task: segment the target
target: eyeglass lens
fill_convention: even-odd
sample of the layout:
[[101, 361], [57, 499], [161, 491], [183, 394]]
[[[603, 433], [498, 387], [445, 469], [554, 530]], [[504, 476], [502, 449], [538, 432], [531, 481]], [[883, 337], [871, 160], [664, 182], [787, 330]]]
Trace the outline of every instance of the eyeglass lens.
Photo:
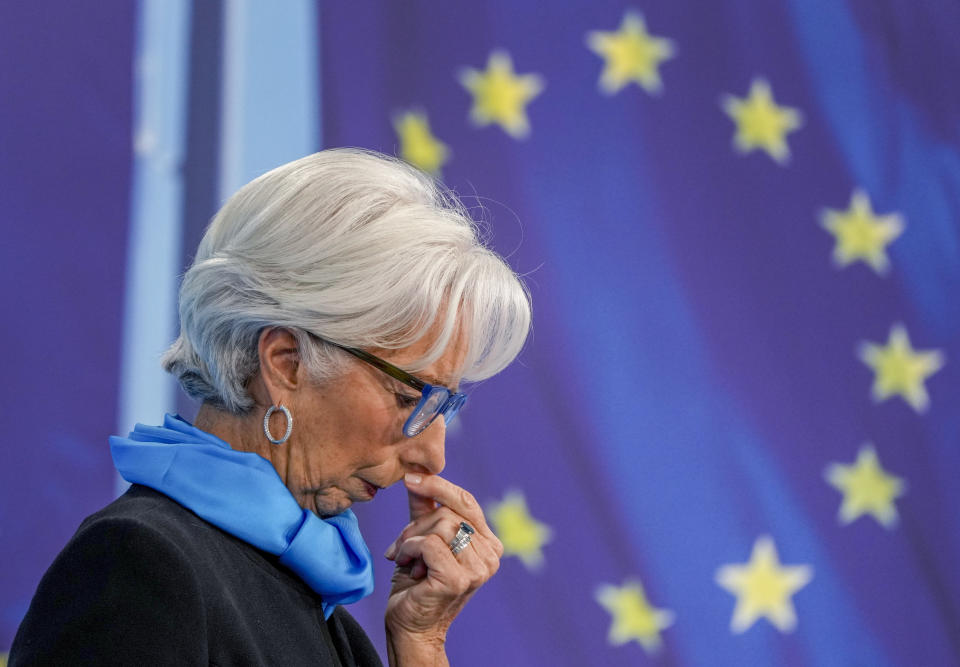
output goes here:
[[[428, 386], [425, 390], [423, 396], [414, 411], [408, 419], [404, 426], [404, 434], [411, 438], [423, 431], [436, 417], [441, 411], [450, 396], [450, 391], [443, 387]], [[444, 418], [447, 422], [454, 417], [452, 415]]]

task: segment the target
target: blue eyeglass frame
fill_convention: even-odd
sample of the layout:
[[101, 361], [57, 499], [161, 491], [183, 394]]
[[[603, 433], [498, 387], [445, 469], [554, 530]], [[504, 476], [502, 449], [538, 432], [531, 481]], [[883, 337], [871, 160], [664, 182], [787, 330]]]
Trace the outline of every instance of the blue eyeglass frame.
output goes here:
[[[432, 385], [417, 378], [413, 375], [388, 362], [360, 349], [344, 346], [325, 339], [321, 339], [333, 346], [345, 351], [410, 387], [420, 391], [422, 395], [420, 400], [404, 424], [403, 433], [405, 437], [414, 437], [425, 430], [440, 414], [444, 416], [445, 424], [449, 425], [466, 402], [468, 396], [461, 392], [454, 392], [441, 385]], [[437, 405], [427, 419], [417, 419], [421, 411], [432, 401], [436, 401]]]

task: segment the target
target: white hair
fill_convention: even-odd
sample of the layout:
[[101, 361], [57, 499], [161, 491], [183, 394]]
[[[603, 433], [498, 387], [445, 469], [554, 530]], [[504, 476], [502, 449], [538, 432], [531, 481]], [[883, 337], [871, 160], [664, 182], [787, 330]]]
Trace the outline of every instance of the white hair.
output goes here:
[[311, 379], [319, 382], [341, 373], [345, 354], [317, 338], [357, 348], [402, 349], [432, 333], [432, 343], [423, 356], [406, 367], [414, 373], [441, 357], [460, 326], [467, 336], [467, 353], [459, 373], [465, 381], [482, 380], [500, 371], [514, 359], [525, 342], [530, 322], [529, 292], [505, 261], [481, 242], [477, 227], [455, 196], [429, 177], [397, 159], [358, 149], [329, 149], [278, 167], [247, 184], [229, 199], [210, 224], [180, 288], [180, 335], [163, 357], [163, 368], [177, 376], [185, 391], [194, 398], [238, 414], [249, 411], [255, 405], [245, 386], [259, 369], [258, 340], [264, 327], [285, 327], [297, 337], [301, 358]]

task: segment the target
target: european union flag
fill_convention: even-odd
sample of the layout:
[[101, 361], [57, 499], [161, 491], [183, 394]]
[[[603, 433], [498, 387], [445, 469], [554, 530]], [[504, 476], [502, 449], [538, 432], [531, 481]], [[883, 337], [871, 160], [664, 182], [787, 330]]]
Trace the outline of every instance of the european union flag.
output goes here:
[[[960, 86], [960, 5], [945, 2], [824, 0], [544, 3], [324, 2], [143, 2], [120, 13], [90, 8], [52, 15], [10, 3], [0, 30], [32, 64], [34, 77], [7, 75], [5, 165], [4, 203], [23, 246], [41, 245], [50, 265], [64, 268], [83, 301], [63, 292], [61, 273], [22, 280], [33, 264], [7, 246], [2, 264], [15, 312], [31, 322], [4, 331], [4, 351], [41, 347], [51, 368], [38, 375], [33, 355], [13, 355], [7, 399], [10, 442], [30, 442], [0, 484], [1, 538], [19, 549], [0, 586], [0, 649], [7, 649], [38, 578], [78, 522], [113, 493], [105, 435], [158, 419], [167, 405], [142, 415], [125, 410], [115, 382], [133, 367], [121, 354], [140, 333], [175, 331], [173, 312], [154, 312], [161, 325], [130, 325], [130, 305], [171, 302], [175, 269], [185, 265], [215, 204], [256, 173], [318, 148], [352, 145], [393, 153], [442, 179], [459, 194], [532, 289], [534, 333], [516, 365], [472, 390], [469, 406], [448, 433], [446, 476], [475, 493], [506, 549], [500, 572], [472, 599], [451, 629], [446, 650], [456, 665], [960, 665], [960, 390]], [[139, 281], [157, 294], [132, 296], [121, 262], [78, 262], [78, 257], [129, 257], [127, 279], [136, 274], [137, 210], [176, 217], [167, 283]], [[373, 553], [382, 553], [408, 519], [402, 489], [389, 489], [357, 513]], [[391, 570], [384, 560], [374, 596], [350, 607], [385, 655], [379, 632]], [[85, 167], [62, 170], [56, 198], [43, 189], [54, 153]], [[161, 76], [160, 95], [130, 95], [129, 77]], [[88, 316], [96, 325], [70, 327], [73, 347], [63, 346], [63, 324]], [[42, 41], [20, 37], [51, 22], [60, 27]], [[70, 349], [87, 350], [97, 363], [79, 367]], [[170, 73], [143, 53], [167, 54]], [[38, 120], [44, 131], [12, 131]], [[161, 345], [143, 357], [155, 366]]]
[[461, 431], [450, 439], [448, 473], [482, 498], [508, 552], [501, 570], [455, 624], [448, 647], [456, 664], [681, 664], [942, 665], [960, 662], [960, 519], [960, 420], [957, 415], [960, 314], [951, 296], [960, 286], [957, 215], [960, 210], [960, 95], [953, 79], [960, 57], [950, 26], [960, 25], [960, 8], [950, 4], [740, 0], [731, 2], [553, 4], [491, 2], [467, 7], [382, 3], [377, 9], [327, 3], [320, 14], [324, 144], [359, 145], [394, 153], [445, 179], [495, 228], [494, 241], [531, 283], [535, 312], [534, 335], [518, 365], [474, 391]]

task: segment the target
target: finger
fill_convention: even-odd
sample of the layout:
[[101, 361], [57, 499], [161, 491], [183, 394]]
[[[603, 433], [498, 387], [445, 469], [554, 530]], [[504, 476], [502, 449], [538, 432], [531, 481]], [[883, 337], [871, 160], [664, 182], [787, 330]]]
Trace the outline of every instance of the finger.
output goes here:
[[[479, 578], [478, 586], [491, 577], [498, 571], [502, 552], [502, 545], [496, 537], [487, 538], [481, 535], [476, 535], [459, 554], [453, 554], [461, 566], [476, 573]], [[403, 535], [388, 548], [385, 557], [392, 560], [397, 557], [397, 567], [408, 567], [410, 577], [416, 580], [421, 579], [426, 575], [426, 564], [418, 558], [410, 562], [400, 562], [399, 557], [400, 545], [406, 540], [416, 536], [437, 535], [450, 549], [450, 543], [454, 534], [453, 529], [446, 520], [436, 522], [448, 525], [425, 532]]]
[[396, 539], [387, 549], [384, 555], [387, 559], [393, 559], [400, 544], [411, 537], [417, 535], [424, 535], [435, 533], [448, 542], [451, 542], [458, 531], [463, 518], [448, 508], [439, 507], [431, 513], [411, 522], [404, 528]]
[[428, 569], [425, 562], [421, 559], [416, 559], [411, 567], [410, 576], [415, 580], [420, 580], [427, 576]]
[[461, 566], [448, 547], [439, 536], [432, 534], [425, 536], [416, 536], [409, 539], [400, 546], [396, 559], [397, 565], [401, 567], [414, 564], [418, 559], [424, 563], [427, 569], [428, 578], [447, 591], [456, 594], [464, 592], [471, 588], [473, 581], [473, 574]]
[[413, 478], [422, 479], [423, 475], [407, 474], [404, 481], [407, 483], [408, 493], [409, 515], [411, 520], [415, 520], [433, 511], [436, 507], [436, 503], [432, 498], [414, 493], [410, 491], [410, 483], [408, 479]]
[[[438, 503], [449, 508], [463, 517], [477, 531], [487, 535], [492, 535], [479, 504], [469, 492], [447, 480], [435, 475], [427, 475], [407, 474], [404, 480], [410, 498], [416, 496], [433, 504]], [[411, 517], [413, 504], [411, 500]]]
[[498, 570], [500, 565], [500, 554], [497, 549], [497, 545], [493, 543], [489, 538], [481, 537], [478, 539], [473, 539], [469, 548], [476, 554], [480, 564], [480, 568], [484, 573], [484, 580], [488, 579], [494, 575]]
[[[498, 570], [500, 558], [491, 540], [481, 535], [476, 535], [457, 553], [453, 553], [451, 546], [452, 539], [445, 536], [444, 532], [431, 532], [420, 535], [410, 535], [406, 539], [415, 539], [432, 536], [440, 538], [441, 543], [445, 544], [461, 568], [465, 568], [476, 581], [478, 586], [488, 579]], [[404, 542], [397, 542], [395, 548], [397, 553], [396, 558], [397, 567], [408, 567], [410, 576], [415, 579], [421, 578], [426, 572], [426, 565], [420, 557], [407, 561], [418, 551], [400, 548]]]
[[[447, 554], [440, 550], [440, 560], [444, 565], [444, 569], [439, 570], [435, 567], [429, 566], [424, 557], [424, 550], [428, 548], [441, 549], [435, 545], [443, 543], [434, 535], [413, 537], [406, 548], [402, 548], [397, 557], [397, 571], [402, 572], [412, 580], [419, 581], [429, 575], [442, 591], [456, 595], [466, 592], [471, 593], [480, 587], [496, 573], [499, 567], [499, 558], [487, 540], [483, 538], [472, 541], [458, 554]], [[453, 556], [453, 564], [449, 561]]]
[[496, 563], [491, 563], [489, 559], [492, 553], [485, 541], [481, 539], [472, 541], [455, 557], [470, 580], [469, 590], [475, 590], [484, 584], [496, 571], [499, 565], [498, 558]]

